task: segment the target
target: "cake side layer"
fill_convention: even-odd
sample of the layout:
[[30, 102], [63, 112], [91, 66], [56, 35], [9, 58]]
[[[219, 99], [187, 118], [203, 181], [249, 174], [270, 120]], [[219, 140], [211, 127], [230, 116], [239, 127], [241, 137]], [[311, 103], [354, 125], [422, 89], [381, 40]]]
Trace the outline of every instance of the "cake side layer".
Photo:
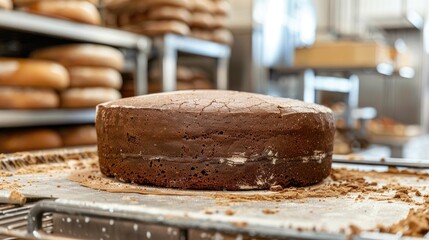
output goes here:
[[145, 159], [140, 157], [116, 158], [111, 159], [101, 158], [100, 163], [101, 172], [107, 176], [111, 177], [115, 177], [121, 181], [147, 185], [187, 189], [236, 190], [267, 189], [275, 185], [279, 185], [283, 187], [296, 186], [304, 186], [317, 183], [329, 176], [331, 168], [331, 156], [327, 156], [317, 161], [310, 161], [303, 163], [301, 158], [294, 158], [277, 160], [274, 165], [271, 158], [261, 158], [257, 161], [230, 164], [230, 163], [217, 159], [201, 161], [188, 160], [180, 161], [171, 161], [170, 159], [160, 158]]
[[334, 130], [332, 115], [327, 113], [301, 113], [285, 115], [262, 113], [223, 114], [219, 113], [182, 113], [174, 111], [165, 111], [146, 109], [115, 109], [99, 106], [96, 123], [100, 158], [107, 156], [122, 158], [138, 156], [147, 158], [154, 157], [183, 158], [187, 159], [202, 160], [219, 157], [235, 159], [239, 161], [245, 161], [249, 158], [265, 154], [277, 158], [303, 157], [303, 161], [308, 157], [319, 154], [332, 154]]

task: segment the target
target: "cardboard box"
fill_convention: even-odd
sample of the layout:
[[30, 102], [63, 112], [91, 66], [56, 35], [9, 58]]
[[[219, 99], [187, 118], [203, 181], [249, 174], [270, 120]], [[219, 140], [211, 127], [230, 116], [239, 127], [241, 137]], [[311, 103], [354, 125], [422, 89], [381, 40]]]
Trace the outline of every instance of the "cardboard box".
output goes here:
[[378, 64], [383, 63], [392, 64], [391, 54], [389, 45], [375, 42], [363, 42], [341, 41], [336, 42], [320, 42], [315, 44], [311, 47], [307, 48], [296, 49], [294, 67], [326, 68], [375, 68]]

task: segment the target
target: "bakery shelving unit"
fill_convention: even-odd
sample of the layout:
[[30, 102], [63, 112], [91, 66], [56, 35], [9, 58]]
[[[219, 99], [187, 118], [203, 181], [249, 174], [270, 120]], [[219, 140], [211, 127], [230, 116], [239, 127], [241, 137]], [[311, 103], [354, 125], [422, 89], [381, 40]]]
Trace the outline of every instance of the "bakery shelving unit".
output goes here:
[[228, 45], [213, 42], [199, 39], [171, 34], [168, 34], [154, 39], [153, 44], [154, 49], [160, 60], [160, 64], [162, 77], [162, 91], [172, 91], [176, 89], [176, 70], [178, 59], [178, 54], [179, 52], [212, 58], [216, 60], [216, 64], [215, 85], [217, 89], [228, 89], [228, 65], [231, 51]]
[[[103, 27], [77, 23], [30, 14], [22, 12], [0, 10], [0, 32], [4, 31], [7, 34], [2, 34], [2, 40], [15, 33], [26, 33], [51, 38], [73, 41], [106, 45], [134, 52], [133, 56], [135, 80], [135, 94], [139, 95], [147, 93], [147, 65], [148, 59], [151, 49], [151, 40], [147, 37], [123, 31]], [[20, 111], [16, 110], [0, 110], [0, 127], [14, 127], [44, 125], [88, 123], [94, 123], [95, 109], [73, 110], [66, 110], [56, 109], [54, 110]]]
[[[144, 36], [114, 29], [72, 22], [40, 16], [22, 12], [0, 10], [0, 31], [26, 33], [60, 39], [81, 42], [101, 44], [133, 51], [131, 55], [133, 59], [126, 67], [126, 71], [133, 71], [136, 81], [134, 81], [136, 95], [142, 95], [148, 92], [147, 68], [149, 55], [154, 54], [160, 61], [163, 87], [162, 91], [172, 91], [176, 89], [175, 77], [179, 53], [191, 54], [215, 59], [215, 85], [217, 89], [228, 89], [227, 73], [231, 49], [228, 45], [187, 37], [169, 34], [156, 38], [152, 41]], [[95, 114], [93, 110], [50, 110], [32, 111], [0, 110], [0, 127], [11, 127], [30, 126], [46, 124], [52, 124], [93, 123]], [[2, 38], [6, 37], [7, 34], [3, 34]]]
[[[302, 67], [278, 68], [270, 69], [270, 79], [275, 80], [281, 76], [294, 75], [302, 76], [303, 80], [303, 87], [302, 92], [304, 101], [320, 103], [319, 95], [316, 93], [320, 91], [342, 93], [344, 96], [346, 107], [344, 114], [345, 123], [345, 127], [352, 130], [355, 119], [359, 121], [361, 126], [358, 131], [359, 135], [363, 137], [368, 136], [365, 128], [367, 121], [376, 117], [377, 113], [376, 109], [370, 107], [358, 108], [359, 92], [359, 74], [378, 74], [387, 78], [397, 75], [403, 78], [410, 78], [414, 77], [414, 69], [407, 67], [401, 74], [401, 69], [395, 69], [394, 64], [382, 62], [373, 67], [360, 67], [342, 68], [326, 67], [320, 68]], [[397, 153], [393, 156], [400, 156]], [[382, 142], [376, 142], [378, 145]]]
[[[381, 63], [374, 67], [336, 68], [293, 68], [278, 68], [270, 69], [270, 79], [275, 79], [280, 76], [289, 75], [302, 75], [304, 83], [303, 86], [303, 95], [304, 101], [313, 102], [319, 102], [316, 92], [320, 91], [335, 92], [343, 93], [345, 96], [346, 109], [344, 118], [345, 118], [347, 127], [352, 127], [354, 119], [362, 119], [366, 120], [374, 118], [376, 114], [375, 109], [370, 108], [358, 109], [359, 85], [359, 81], [358, 74], [367, 73], [377, 73], [385, 76], [389, 76], [395, 73], [394, 66], [389, 63]], [[323, 77], [319, 75], [328, 76], [332, 75], [336, 77]]]

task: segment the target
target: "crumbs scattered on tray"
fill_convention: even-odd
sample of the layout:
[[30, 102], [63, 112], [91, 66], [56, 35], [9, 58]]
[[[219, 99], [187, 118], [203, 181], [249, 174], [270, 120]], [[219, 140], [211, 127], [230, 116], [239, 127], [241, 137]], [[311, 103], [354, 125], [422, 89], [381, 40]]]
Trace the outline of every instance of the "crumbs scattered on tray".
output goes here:
[[[295, 200], [301, 201], [308, 198], [317, 198], [322, 202], [327, 198], [338, 198], [342, 196], [351, 196], [357, 201], [373, 200], [389, 202], [404, 202], [414, 207], [409, 210], [407, 217], [392, 225], [388, 226], [379, 225], [374, 231], [390, 233], [402, 233], [406, 236], [415, 236], [420, 237], [426, 235], [429, 231], [429, 224], [427, 220], [429, 213], [429, 196], [423, 190], [427, 189], [423, 186], [417, 188], [403, 185], [403, 178], [413, 178], [419, 180], [429, 180], [429, 173], [419, 173], [408, 170], [400, 170], [396, 168], [389, 168], [386, 172], [362, 171], [339, 168], [333, 169], [329, 178], [320, 184], [303, 188], [272, 186], [269, 191], [254, 192], [239, 192], [188, 191], [173, 189], [158, 189], [137, 185], [122, 183], [104, 176], [99, 172], [97, 158], [87, 160], [69, 160], [65, 162], [27, 166], [23, 166], [15, 172], [16, 175], [23, 174], [48, 173], [75, 170], [69, 179], [87, 187], [109, 192], [128, 193], [135, 193], [147, 195], [182, 196], [195, 196], [213, 198], [217, 204], [228, 206], [232, 204], [259, 201], [279, 202]], [[25, 185], [14, 181], [8, 181], [3, 179], [0, 183], [0, 189], [15, 190]], [[361, 230], [357, 225], [351, 225], [344, 231], [358, 234]], [[261, 209], [262, 214], [278, 214], [278, 209]], [[5, 171], [0, 171], [0, 177], [9, 177], [15, 174]], [[248, 223], [244, 222], [233, 222], [235, 227], [246, 227]], [[235, 210], [227, 209], [223, 213], [230, 216], [236, 214]], [[216, 210], [205, 209], [203, 213], [208, 214], [220, 213]], [[124, 196], [123, 200], [138, 202], [136, 198]]]

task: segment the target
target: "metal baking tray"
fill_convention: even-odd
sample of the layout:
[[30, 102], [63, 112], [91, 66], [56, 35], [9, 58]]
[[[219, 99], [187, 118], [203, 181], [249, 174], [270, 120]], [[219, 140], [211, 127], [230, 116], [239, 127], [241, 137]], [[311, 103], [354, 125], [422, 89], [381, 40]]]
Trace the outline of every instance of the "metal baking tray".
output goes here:
[[[355, 201], [356, 195], [352, 194], [336, 198], [315, 198], [274, 201], [254, 201], [223, 203], [212, 197], [205, 197], [202, 193], [209, 195], [212, 191], [200, 191], [195, 195], [195, 191], [183, 191], [184, 194], [176, 195], [160, 194], [112, 193], [84, 187], [68, 179], [71, 170], [43, 172], [2, 177], [3, 181], [21, 185], [17, 190], [30, 200], [37, 200], [31, 207], [27, 219], [27, 230], [13, 229], [0, 224], [0, 235], [14, 236], [26, 239], [192, 239], [370, 239], [416, 239], [397, 235], [366, 231], [380, 223], [391, 224], [405, 217], [412, 205], [402, 202], [387, 202], [371, 200]], [[11, 172], [29, 165], [72, 163], [97, 160], [95, 147], [84, 148], [68, 149], [5, 155], [0, 156], [0, 169]], [[334, 167], [373, 167], [361, 161], [334, 164]], [[348, 228], [351, 224], [359, 226], [363, 231], [357, 234], [341, 233], [340, 228]], [[268, 191], [244, 191], [233, 194], [263, 194]], [[167, 192], [171, 190], [144, 186], [132, 186]], [[264, 214], [263, 209], [276, 209], [276, 214]], [[376, 167], [386, 168], [394, 164], [387, 159], [388, 164]], [[46, 232], [46, 219], [53, 219]], [[425, 182], [419, 181], [419, 185], [428, 185], [429, 181]], [[334, 162], [342, 160], [335, 156]], [[225, 214], [231, 210], [234, 214]], [[207, 213], [208, 208], [211, 213]]]

